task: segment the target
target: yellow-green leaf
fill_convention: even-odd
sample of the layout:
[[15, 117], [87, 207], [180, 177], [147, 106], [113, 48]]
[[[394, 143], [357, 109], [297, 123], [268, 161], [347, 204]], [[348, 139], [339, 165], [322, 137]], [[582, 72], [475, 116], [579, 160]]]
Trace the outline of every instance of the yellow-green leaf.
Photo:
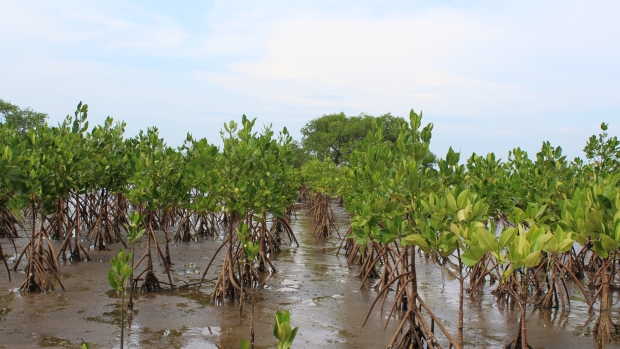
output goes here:
[[541, 256], [541, 252], [540, 250], [530, 253], [525, 259], [525, 266], [528, 268], [534, 267], [538, 265], [540, 261]]
[[498, 243], [496, 240], [494, 235], [485, 228], [477, 228], [476, 232], [480, 246], [483, 250], [487, 252], [496, 251], [499, 249]]

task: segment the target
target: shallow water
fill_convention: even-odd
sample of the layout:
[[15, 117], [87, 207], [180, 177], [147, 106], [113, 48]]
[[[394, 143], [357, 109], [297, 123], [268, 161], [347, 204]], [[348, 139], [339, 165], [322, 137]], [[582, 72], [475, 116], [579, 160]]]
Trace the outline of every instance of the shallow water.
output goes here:
[[[337, 235], [325, 241], [315, 240], [303, 211], [298, 213], [291, 223], [301, 246], [283, 246], [283, 251], [273, 260], [278, 272], [269, 276], [264, 289], [256, 292], [254, 320], [256, 337], [256, 348], [273, 348], [275, 342], [272, 333], [275, 310], [291, 310], [291, 324], [300, 328], [293, 348], [384, 348], [389, 342], [399, 322], [400, 314], [393, 315], [387, 329], [383, 331], [389, 306], [382, 312], [376, 307], [365, 327], [361, 327], [370, 305], [377, 293], [370, 287], [362, 288], [356, 267], [348, 267], [346, 257], [336, 255], [340, 241]], [[114, 251], [91, 251], [90, 255], [95, 261], [68, 263], [62, 266], [62, 275], [66, 290], [40, 294], [19, 293], [17, 289], [25, 277], [24, 273], [13, 273], [13, 281], [9, 283], [4, 270], [0, 270], [0, 348], [75, 348], [83, 340], [91, 343], [93, 348], [110, 348], [119, 346], [120, 311], [118, 294], [110, 289], [106, 276], [110, 260], [118, 247], [113, 245]], [[250, 304], [245, 305], [241, 318], [238, 304], [213, 306], [210, 298], [211, 284], [207, 283], [199, 290], [181, 290], [137, 295], [129, 329], [126, 333], [127, 347], [170, 348], [238, 348], [240, 338], [250, 339]], [[549, 311], [528, 310], [528, 339], [534, 348], [595, 348], [590, 332], [596, 317], [587, 315], [587, 307], [578, 289], [572, 291], [570, 311], [553, 310]], [[518, 312], [507, 306], [500, 306], [490, 292], [488, 284], [482, 297], [472, 298], [466, 297], [464, 314], [466, 348], [500, 348], [516, 335]], [[417, 258], [420, 294], [455, 337], [456, 333], [458, 282], [446, 271], [422, 258]], [[212, 240], [190, 243], [172, 243], [171, 250], [173, 279], [175, 283], [199, 281], [201, 274], [221, 241]], [[348, 230], [346, 213], [336, 208], [341, 234]], [[213, 278], [217, 269], [218, 256], [207, 278]], [[6, 241], [1, 241], [5, 253], [11, 253]], [[618, 344], [610, 344], [606, 348], [620, 348]], [[25, 239], [18, 239], [18, 245], [25, 243]], [[163, 266], [157, 265], [158, 271], [163, 273]], [[167, 279], [161, 274], [157, 275], [163, 281]], [[583, 325], [590, 316], [590, 323]]]

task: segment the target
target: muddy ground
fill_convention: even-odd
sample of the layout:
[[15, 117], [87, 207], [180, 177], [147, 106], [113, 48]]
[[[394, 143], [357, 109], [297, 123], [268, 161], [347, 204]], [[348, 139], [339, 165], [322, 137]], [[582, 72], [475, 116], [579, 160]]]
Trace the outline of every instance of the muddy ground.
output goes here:
[[[307, 218], [301, 210], [291, 222], [301, 246], [283, 246], [283, 252], [273, 259], [278, 272], [268, 277], [265, 288], [256, 293], [255, 316], [256, 348], [274, 348], [276, 342], [272, 334], [275, 313], [278, 309], [291, 311], [291, 324], [300, 328], [293, 348], [385, 348], [394, 334], [401, 314], [395, 314], [384, 331], [389, 305], [384, 312], [374, 309], [365, 327], [361, 327], [370, 305], [377, 293], [370, 287], [362, 288], [356, 267], [348, 267], [346, 257], [336, 255], [340, 242], [337, 235], [326, 241], [315, 240]], [[82, 340], [90, 343], [93, 348], [119, 348], [120, 296], [107, 284], [108, 263], [121, 244], [108, 251], [89, 251], [93, 261], [68, 263], [62, 266], [62, 277], [66, 290], [40, 294], [21, 293], [17, 290], [24, 278], [23, 264], [9, 283], [5, 269], [0, 269], [0, 348], [76, 348]], [[250, 339], [250, 308], [247, 304], [240, 318], [238, 304], [216, 306], [210, 303], [211, 283], [206, 283], [201, 289], [182, 290], [145, 294], [138, 294], [126, 341], [128, 348], [238, 348], [240, 338]], [[587, 307], [580, 292], [575, 288], [572, 293], [570, 310], [528, 310], [528, 338], [533, 348], [593, 348], [595, 343], [590, 334], [596, 318], [587, 313]], [[464, 314], [466, 348], [500, 348], [516, 335], [518, 311], [508, 306], [499, 306], [490, 292], [492, 286], [487, 285], [483, 297], [466, 298]], [[451, 332], [456, 335], [458, 283], [449, 272], [418, 257], [418, 269], [422, 297]], [[171, 244], [174, 283], [197, 281], [221, 241], [215, 239], [197, 242]], [[346, 233], [348, 220], [344, 211], [336, 209], [341, 232]], [[0, 239], [6, 254], [13, 253], [5, 239]], [[208, 277], [213, 278], [218, 267], [215, 262]], [[18, 248], [25, 243], [25, 238], [17, 239]], [[619, 344], [610, 344], [605, 348], [620, 348]], [[615, 320], [620, 323], [619, 315], [614, 312]], [[613, 308], [618, 309], [617, 296]], [[158, 270], [163, 273], [163, 267], [158, 264]]]

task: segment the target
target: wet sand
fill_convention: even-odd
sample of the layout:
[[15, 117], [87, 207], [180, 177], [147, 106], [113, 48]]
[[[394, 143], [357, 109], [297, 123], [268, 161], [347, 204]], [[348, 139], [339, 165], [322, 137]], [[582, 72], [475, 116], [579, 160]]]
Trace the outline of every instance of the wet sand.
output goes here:
[[[382, 312], [376, 307], [365, 327], [360, 327], [377, 292], [370, 287], [362, 289], [357, 268], [347, 266], [346, 256], [336, 256], [340, 240], [337, 235], [325, 241], [315, 240], [303, 210], [291, 222], [301, 247], [282, 245], [283, 251], [273, 259], [278, 272], [268, 277], [265, 288], [256, 292], [255, 315], [256, 348], [274, 348], [276, 341], [272, 334], [275, 310], [291, 310], [291, 326], [300, 326], [293, 348], [385, 348], [393, 335], [402, 314], [397, 313], [383, 331], [389, 306]], [[112, 251], [89, 251], [94, 261], [67, 263], [62, 266], [62, 276], [66, 291], [58, 290], [44, 294], [21, 293], [17, 289], [25, 277], [22, 263], [20, 272], [12, 273], [13, 281], [9, 282], [4, 268], [0, 273], [0, 348], [76, 348], [83, 339], [94, 348], [119, 348], [120, 320], [119, 296], [107, 283], [107, 272], [110, 260], [122, 245], [115, 244]], [[215, 306], [210, 303], [211, 284], [206, 282], [200, 290], [190, 289], [136, 295], [134, 314], [130, 321], [131, 329], [125, 332], [127, 348], [238, 348], [241, 338], [250, 339], [250, 304], [245, 304], [241, 318], [238, 304]], [[528, 339], [533, 348], [595, 348], [594, 340], [589, 336], [596, 317], [587, 314], [587, 307], [579, 290], [571, 289], [571, 310], [528, 310]], [[483, 297], [471, 298], [466, 296], [464, 313], [466, 348], [500, 348], [517, 334], [518, 309], [500, 306], [490, 292], [493, 286], [486, 284]], [[446, 327], [456, 336], [458, 283], [449, 272], [422, 258], [417, 258], [420, 293]], [[198, 242], [172, 243], [170, 247], [174, 283], [197, 282], [220, 242], [214, 239]], [[344, 211], [335, 208], [341, 233], [346, 232], [348, 220]], [[155, 262], [160, 280], [165, 281], [163, 266]], [[214, 278], [217, 268], [218, 255], [207, 278]], [[1, 238], [5, 254], [13, 253], [6, 240]], [[620, 348], [619, 344], [610, 344], [605, 348]], [[23, 245], [26, 239], [21, 237], [16, 243]], [[617, 296], [613, 308], [618, 309]], [[616, 312], [615, 321], [620, 322]]]

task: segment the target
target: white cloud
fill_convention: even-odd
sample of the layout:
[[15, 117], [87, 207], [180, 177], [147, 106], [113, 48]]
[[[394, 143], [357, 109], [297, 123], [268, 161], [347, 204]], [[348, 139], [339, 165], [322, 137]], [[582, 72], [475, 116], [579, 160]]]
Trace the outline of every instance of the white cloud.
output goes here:
[[[612, 131], [620, 108], [620, 45], [615, 37], [620, 27], [614, 16], [620, 11], [620, 3], [605, 1], [587, 3], [575, 1], [478, 2], [446, 6], [409, 3], [382, 5], [360, 2], [247, 2], [219, 1], [199, 12], [197, 4], [174, 4], [146, 2], [137, 6], [114, 0], [105, 3], [76, 1], [0, 1], [0, 44], [8, 49], [0, 58], [0, 97], [47, 112], [49, 103], [75, 104], [80, 98], [94, 100], [115, 116], [139, 123], [135, 128], [146, 128], [145, 122], [157, 123], [173, 144], [183, 139], [188, 127], [182, 120], [221, 120], [245, 113], [259, 117], [259, 123], [287, 122], [293, 132], [310, 118], [333, 112], [407, 115], [408, 109], [425, 110], [425, 121], [436, 121], [437, 146], [447, 149], [448, 145], [480, 153], [530, 142], [535, 149], [546, 134], [557, 135], [558, 142], [584, 136], [603, 120], [611, 122]], [[483, 135], [469, 139], [462, 130]]]
[[[346, 17], [346, 13], [327, 15], [320, 13], [307, 13], [281, 22], [277, 25], [267, 24], [267, 31], [260, 21], [254, 23], [258, 33], [268, 33], [255, 36], [248, 32], [229, 46], [236, 47], [247, 42], [261, 42], [263, 49], [253, 57], [234, 60], [227, 65], [228, 70], [201, 74], [202, 78], [225, 89], [238, 93], [271, 99], [276, 103], [284, 100], [310, 108], [314, 106], [330, 106], [376, 113], [390, 109], [406, 110], [412, 107], [430, 109], [440, 113], [459, 113], [461, 117], [473, 117], [482, 110], [496, 109], [507, 102], [516, 105], [524, 86], [495, 79], [485, 79], [472, 74], [464, 74], [451, 67], [452, 62], [461, 58], [472, 59], [470, 53], [462, 54], [471, 47], [487, 45], [499, 41], [504, 28], [480, 21], [472, 11], [437, 9], [416, 14], [375, 17], [366, 14], [351, 18]], [[323, 95], [338, 96], [339, 98], [314, 98]], [[249, 34], [254, 40], [242, 39]]]
[[[90, 48], [123, 50], [123, 54], [134, 52], [171, 48], [181, 45], [188, 36], [176, 20], [166, 15], [149, 12], [137, 7], [115, 4], [118, 6], [105, 6], [92, 3], [69, 1], [60, 1], [55, 3], [43, 2], [36, 3], [28, 2], [7, 2], [2, 4], [3, 11], [0, 12], [0, 31], [8, 34], [1, 40], [19, 44], [25, 44], [37, 42], [44, 46], [75, 43], [84, 43]], [[74, 46], [74, 50], [79, 50], [80, 46]]]

